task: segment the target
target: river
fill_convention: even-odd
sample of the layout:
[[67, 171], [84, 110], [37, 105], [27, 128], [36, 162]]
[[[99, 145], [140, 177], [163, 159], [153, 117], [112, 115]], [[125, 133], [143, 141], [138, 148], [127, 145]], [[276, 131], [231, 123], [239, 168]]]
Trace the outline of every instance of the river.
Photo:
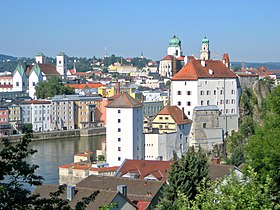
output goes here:
[[[83, 137], [60, 139], [39, 141], [35, 141], [30, 143], [30, 148], [37, 150], [38, 152], [28, 158], [27, 160], [29, 163], [38, 165], [40, 167], [36, 170], [36, 174], [44, 177], [44, 183], [53, 184], [59, 184], [58, 166], [70, 163], [72, 163], [74, 159], [74, 154], [86, 151], [93, 151], [102, 149], [102, 144], [105, 140], [105, 136], [93, 136], [91, 137]], [[3, 147], [3, 145], [0, 145], [0, 151]]]

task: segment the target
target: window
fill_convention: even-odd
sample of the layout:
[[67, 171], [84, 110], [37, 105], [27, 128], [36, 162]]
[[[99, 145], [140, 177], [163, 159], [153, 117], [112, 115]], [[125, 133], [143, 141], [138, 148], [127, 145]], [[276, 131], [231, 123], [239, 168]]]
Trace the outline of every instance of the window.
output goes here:
[[182, 134], [180, 134], [180, 139], [182, 139]]
[[164, 117], [159, 117], [160, 120], [164, 119], [162, 118]]
[[204, 95], [204, 91], [202, 91], [201, 90], [200, 95]]
[[59, 64], [61, 64], [61, 61], [59, 61]]
[[203, 123], [203, 128], [206, 128], [206, 123]]
[[118, 161], [121, 161], [121, 157], [118, 157]]
[[207, 105], [210, 105], [210, 101], [208, 99], [207, 101]]
[[165, 129], [168, 129], [168, 125], [165, 125]]
[[118, 147], [118, 151], [121, 151], [121, 147]]
[[235, 100], [233, 98], [231, 101], [232, 104], [235, 104]]
[[35, 82], [32, 82], [32, 85], [35, 86]]
[[118, 113], [121, 113], [121, 110], [118, 110]]
[[206, 80], [205, 82], [206, 86], [208, 83]]
[[187, 95], [191, 95], [191, 91], [187, 91]]
[[118, 128], [118, 132], [121, 132], [121, 128]]
[[210, 90], [207, 90], [207, 95], [210, 95]]
[[220, 100], [220, 104], [223, 104], [223, 100]]
[[16, 82], [16, 86], [19, 86], [19, 82]]
[[187, 103], [187, 106], [191, 106], [191, 102], [189, 100]]
[[181, 91], [177, 91], [177, 95], [181, 95]]
[[223, 94], [223, 90], [220, 90], [220, 94], [222, 95]]
[[213, 94], [216, 95], [216, 90], [214, 90]]
[[231, 93], [234, 94], [235, 94], [235, 90], [232, 90]]
[[118, 119], [118, 123], [122, 122], [121, 121], [121, 119]]
[[227, 104], [229, 104], [229, 100], [227, 98], [226, 103]]
[[165, 120], [168, 120], [168, 117], [165, 117]]
[[163, 125], [159, 125], [159, 128], [163, 128]]
[[178, 101], [177, 105], [178, 103], [178, 106], [181, 106], [181, 101]]
[[203, 105], [203, 99], [200, 104]]
[[190, 115], [190, 111], [188, 111], [187, 115]]
[[121, 138], [118, 138], [118, 142], [121, 142]]
[[231, 109], [231, 113], [234, 113], [234, 109]]
[[226, 109], [226, 113], [229, 113], [229, 109]]
[[137, 146], [137, 150], [139, 150], [139, 146]]

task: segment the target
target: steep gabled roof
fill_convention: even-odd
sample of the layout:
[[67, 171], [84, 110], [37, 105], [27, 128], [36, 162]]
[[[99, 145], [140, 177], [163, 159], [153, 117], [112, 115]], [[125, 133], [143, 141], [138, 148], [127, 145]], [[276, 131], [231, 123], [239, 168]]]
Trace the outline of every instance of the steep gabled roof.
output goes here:
[[170, 166], [172, 162], [172, 161], [149, 160], [134, 160], [126, 159], [123, 164], [122, 164], [118, 170], [115, 175], [117, 177], [121, 177], [129, 173], [134, 173], [138, 175], [138, 179], [145, 179], [147, 176], [151, 175], [156, 178], [160, 181], [166, 181], [168, 175], [168, 171], [170, 171]]
[[41, 72], [41, 70], [38, 64], [36, 63], [35, 63], [30, 72], [29, 74], [30, 76], [32, 72], [35, 72], [37, 76], [39, 76]]
[[168, 55], [166, 56], [161, 60], [173, 60], [173, 56], [172, 55]]
[[108, 108], [133, 108], [142, 107], [143, 105], [142, 103], [135, 99], [131, 97], [128, 93], [124, 92], [123, 93], [114, 99], [111, 103], [106, 106]]
[[[206, 61], [196, 60], [191, 58], [188, 62], [171, 80], [174, 81], [179, 81], [198, 80], [198, 78], [236, 78], [236, 75], [224, 65], [221, 61], [217, 60], [204, 60]], [[205, 62], [205, 66], [202, 66], [201, 62]]]
[[18, 64], [14, 72], [14, 75], [16, 72], [20, 72], [19, 73], [22, 77], [25, 73], [24, 69], [21, 63], [18, 63]]
[[189, 124], [193, 122], [189, 119], [187, 117], [184, 113], [179, 107], [175, 106], [166, 106], [156, 115], [170, 115], [177, 124]]

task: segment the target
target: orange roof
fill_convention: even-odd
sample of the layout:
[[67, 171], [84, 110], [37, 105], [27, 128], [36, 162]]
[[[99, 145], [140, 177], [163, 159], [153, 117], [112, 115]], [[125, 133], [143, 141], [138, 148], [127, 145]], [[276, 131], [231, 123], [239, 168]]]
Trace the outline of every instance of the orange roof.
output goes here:
[[117, 171], [119, 167], [118, 166], [115, 166], [111, 167], [107, 167], [97, 168], [91, 167], [90, 170], [93, 171], [98, 171], [102, 172], [107, 171]]
[[[56, 66], [53, 64], [38, 64], [42, 72], [46, 75], [60, 75], [60, 73], [56, 70]], [[28, 75], [29, 77], [30, 72], [34, 65], [28, 65], [26, 71], [26, 75]]]
[[[192, 58], [188, 61], [188, 62], [171, 80], [173, 81], [198, 80], [198, 78], [236, 78], [236, 75], [224, 65], [221, 61], [217, 60], [205, 60], [205, 66], [202, 66], [201, 62], [203, 61], [199, 60], [196, 60]], [[210, 74], [210, 73], [212, 69], [213, 74]]]
[[222, 60], [225, 60], [226, 63], [229, 63], [230, 62], [228, 53], [224, 53], [223, 56]]
[[166, 106], [156, 115], [170, 115], [177, 124], [189, 124], [193, 122], [189, 119], [187, 117], [184, 113], [179, 107], [175, 106]]
[[51, 104], [51, 102], [50, 101], [40, 100], [27, 100], [29, 101], [25, 101], [21, 102], [24, 104]]
[[168, 55], [166, 56], [161, 60], [173, 60], [173, 56], [172, 55]]
[[95, 153], [91, 152], [93, 151], [87, 151], [89, 152], [80, 153], [73, 155], [76, 156], [80, 156], [87, 157]]
[[85, 84], [65, 84], [65, 86], [71, 87], [75, 89], [79, 89], [90, 88], [96, 88], [100, 87], [105, 86], [104, 84], [100, 83], [89, 83]]
[[170, 171], [170, 166], [172, 163], [172, 161], [149, 160], [132, 160], [126, 159], [115, 175], [117, 177], [121, 177], [126, 174], [129, 173], [135, 173], [139, 176], [138, 179], [143, 179], [148, 176], [152, 175], [160, 181], [166, 181], [168, 175], [168, 171]]
[[106, 106], [108, 108], [133, 108], [142, 107], [143, 105], [142, 103], [131, 97], [128, 93], [124, 92], [120, 94], [122, 95], [117, 96], [111, 103]]
[[146, 210], [148, 206], [149, 206], [151, 202], [147, 201], [141, 201], [137, 202], [137, 204], [138, 210]]

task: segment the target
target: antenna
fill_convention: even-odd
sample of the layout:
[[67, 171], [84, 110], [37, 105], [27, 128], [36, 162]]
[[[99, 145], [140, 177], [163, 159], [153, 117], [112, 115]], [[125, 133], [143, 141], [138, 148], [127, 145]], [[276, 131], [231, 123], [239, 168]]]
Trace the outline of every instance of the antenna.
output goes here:
[[105, 49], [104, 58], [108, 57], [107, 56], [107, 49], [105, 45]]

